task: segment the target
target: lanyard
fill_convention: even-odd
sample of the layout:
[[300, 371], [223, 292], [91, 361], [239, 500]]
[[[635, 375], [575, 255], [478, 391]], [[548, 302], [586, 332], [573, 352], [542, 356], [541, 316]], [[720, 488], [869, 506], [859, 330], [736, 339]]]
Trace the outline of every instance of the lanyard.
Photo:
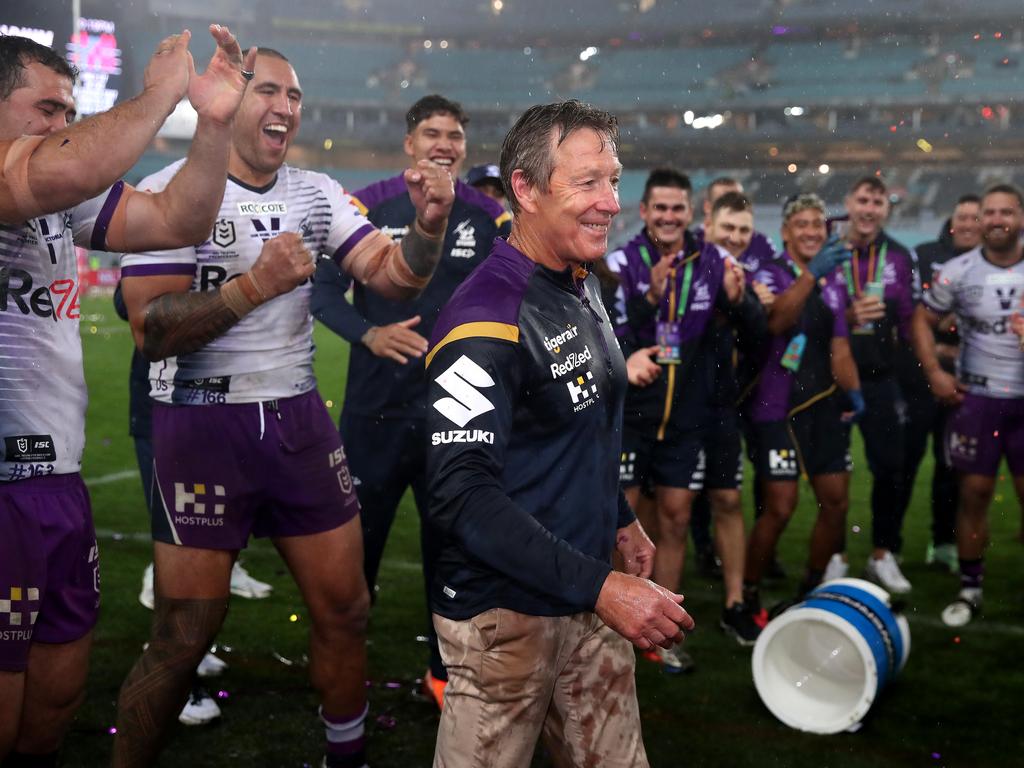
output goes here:
[[[888, 242], [882, 244], [878, 252], [877, 265], [875, 261], [875, 251], [874, 246], [870, 247], [867, 281], [873, 282], [880, 277], [884, 284], [884, 273]], [[852, 269], [849, 261], [845, 262], [843, 266], [846, 279], [849, 296], [857, 296], [862, 292], [859, 280], [858, 255], [855, 249], [852, 258], [853, 265]]]
[[670, 276], [672, 280], [672, 291], [670, 292], [669, 313], [670, 319], [674, 314], [677, 320], [681, 320], [686, 311], [692, 279], [694, 263], [697, 259], [700, 253], [696, 253], [689, 257], [685, 261], [685, 268], [683, 274], [683, 279], [679, 297], [678, 305], [673, 312], [673, 305], [676, 305], [675, 280], [675, 268], [672, 269]]
[[649, 252], [646, 246], [640, 244], [639, 250], [641, 257], [644, 263], [648, 269], [652, 269], [652, 263], [650, 257]]

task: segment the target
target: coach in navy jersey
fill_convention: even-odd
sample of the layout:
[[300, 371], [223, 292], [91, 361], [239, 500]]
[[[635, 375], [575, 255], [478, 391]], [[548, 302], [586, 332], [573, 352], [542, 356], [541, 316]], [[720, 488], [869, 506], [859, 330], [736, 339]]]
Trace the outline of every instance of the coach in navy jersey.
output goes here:
[[[154, 478], [151, 506], [154, 546], [156, 607], [150, 643], [121, 686], [113, 763], [120, 768], [152, 765], [167, 728], [185, 700], [192, 672], [218, 631], [227, 610], [232, 563], [251, 535], [270, 537], [299, 585], [310, 619], [310, 678], [319, 691], [328, 768], [363, 768], [366, 679], [365, 632], [369, 601], [363, 576], [359, 508], [340, 438], [317, 391], [313, 367], [312, 319], [309, 308], [315, 254], [331, 257], [358, 281], [395, 298], [411, 298], [427, 284], [438, 261], [455, 189], [447, 170], [423, 162], [403, 174], [416, 208], [413, 228], [399, 245], [366, 220], [337, 180], [283, 163], [301, 122], [302, 93], [296, 73], [282, 53], [262, 48], [232, 132], [229, 179], [215, 224], [206, 241], [193, 248], [126, 255], [122, 261], [122, 290], [137, 345], [152, 363]], [[147, 188], [160, 188], [179, 171], [176, 163], [143, 180]]]
[[[427, 288], [415, 300], [395, 302], [355, 285], [353, 305], [343, 299], [349, 280], [331, 263], [318, 267], [311, 309], [318, 320], [352, 343], [340, 429], [344, 443], [353, 447], [349, 460], [362, 510], [366, 579], [372, 594], [389, 531], [404, 491], [411, 486], [421, 518], [422, 559], [426, 584], [430, 584], [437, 545], [428, 525], [422, 523], [425, 513], [425, 437], [426, 381], [421, 359], [441, 308], [464, 279], [484, 260], [497, 236], [508, 236], [510, 216], [498, 202], [458, 180], [439, 266]], [[446, 168], [455, 179], [466, 156], [466, 115], [459, 104], [436, 94], [419, 99], [408, 111], [404, 150], [412, 165], [425, 160]], [[371, 222], [399, 240], [406, 235], [416, 215], [401, 173], [354, 192], [353, 198]], [[433, 641], [427, 685], [439, 703], [446, 675]]]
[[[92, 634], [99, 610], [99, 560], [88, 493], [80, 476], [88, 395], [83, 373], [76, 245], [101, 250], [178, 247], [201, 240], [213, 220], [225, 183], [230, 125], [245, 87], [243, 58], [237, 42], [226, 27], [210, 26], [218, 47], [204, 75], [194, 75], [187, 32], [164, 39], [146, 68], [144, 93], [75, 126], [73, 86], [78, 73], [55, 51], [22, 37], [0, 36], [0, 337], [4, 337], [5, 374], [0, 381], [0, 646], [0, 761], [5, 765], [56, 766], [58, 747], [84, 694]], [[176, 180], [160, 194], [146, 194], [118, 180], [138, 159], [162, 123], [186, 94], [199, 116], [189, 156]]]

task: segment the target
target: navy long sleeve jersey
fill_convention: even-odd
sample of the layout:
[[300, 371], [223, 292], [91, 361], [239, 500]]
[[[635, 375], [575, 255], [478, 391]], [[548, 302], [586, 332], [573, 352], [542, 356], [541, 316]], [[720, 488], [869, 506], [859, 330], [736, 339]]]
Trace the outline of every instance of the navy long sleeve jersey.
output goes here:
[[624, 361], [602, 303], [597, 276], [553, 271], [540, 266], [503, 241], [497, 241], [489, 259], [458, 288], [436, 324], [427, 360], [429, 517], [445, 537], [430, 598], [433, 611], [459, 621], [497, 606], [532, 615], [557, 616], [592, 610], [608, 573], [617, 530], [635, 520], [618, 487], [618, 469], [626, 378]]
[[[496, 237], [508, 235], [510, 218], [500, 204], [472, 187], [456, 181], [456, 196], [449, 218], [441, 260], [429, 284], [416, 299], [409, 301], [392, 301], [383, 298], [358, 283], [353, 288], [353, 304], [343, 298], [351, 280], [331, 263], [321, 263], [315, 276], [311, 310], [315, 317], [352, 344], [346, 388], [344, 409], [359, 415], [378, 417], [423, 418], [426, 386], [422, 367], [417, 360], [404, 365], [375, 355], [359, 341], [370, 327], [388, 325], [420, 314], [422, 320], [413, 330], [429, 339], [439, 313], [455, 289], [486, 257]], [[403, 176], [399, 175], [354, 192], [352, 196], [375, 226], [399, 241], [413, 223], [416, 215]]]

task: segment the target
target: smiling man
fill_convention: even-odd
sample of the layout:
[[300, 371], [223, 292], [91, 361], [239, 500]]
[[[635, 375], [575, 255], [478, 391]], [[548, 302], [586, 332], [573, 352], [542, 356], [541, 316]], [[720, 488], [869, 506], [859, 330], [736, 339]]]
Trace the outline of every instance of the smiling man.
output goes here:
[[[599, 280], [585, 266], [604, 256], [611, 219], [618, 213], [617, 124], [613, 116], [572, 100], [528, 109], [505, 137], [500, 172], [515, 216], [509, 242], [496, 241], [489, 259], [459, 287], [437, 321], [427, 358], [430, 408], [427, 419], [430, 517], [445, 537], [430, 596], [449, 677], [433, 765], [454, 768], [487, 765], [496, 768], [528, 766], [541, 731], [557, 765], [646, 766], [635, 687], [634, 658], [627, 639], [643, 649], [673, 645], [694, 623], [680, 605], [682, 599], [648, 580], [655, 550], [618, 488], [618, 464], [626, 379], [625, 364], [600, 298]], [[611, 570], [612, 546], [622, 554], [626, 573]]]
[[[743, 295], [743, 272], [733, 259], [723, 259], [715, 244], [702, 245], [690, 234], [689, 178], [672, 168], [661, 168], [649, 173], [641, 209], [644, 229], [621, 249], [607, 255], [608, 267], [619, 276], [615, 323], [616, 334], [625, 354], [632, 356], [639, 350], [656, 346], [661, 373], [652, 382], [631, 384], [626, 393], [620, 476], [628, 502], [644, 523], [648, 517], [642, 489], [653, 487], [655, 499], [652, 526], [657, 526], [659, 551], [655, 567], [655, 581], [670, 590], [678, 589], [683, 572], [688, 526], [693, 502], [705, 483], [706, 458], [704, 444], [714, 422], [713, 393], [715, 354], [711, 330], [715, 307], [726, 310]], [[686, 650], [658, 646], [645, 655], [671, 672], [685, 672], [695, 665]], [[732, 466], [722, 472], [735, 480], [738, 452]]]
[[[421, 549], [425, 582], [429, 585], [438, 544], [426, 520], [425, 445], [426, 380], [421, 360], [438, 314], [459, 284], [485, 259], [496, 237], [508, 235], [510, 217], [498, 202], [458, 180], [440, 262], [431, 282], [416, 300], [395, 302], [354, 285], [352, 305], [344, 297], [350, 281], [334, 264], [322, 263], [316, 272], [312, 308], [315, 317], [352, 344], [340, 428], [343, 442], [357, 448], [348, 456], [362, 510], [366, 581], [373, 593], [387, 538], [402, 496], [410, 486], [421, 517]], [[408, 111], [404, 150], [412, 167], [423, 161], [444, 169], [457, 179], [466, 156], [466, 124], [470, 121], [459, 104], [436, 94], [419, 99]], [[401, 174], [354, 192], [353, 197], [371, 222], [398, 239], [408, 236], [416, 214]], [[432, 631], [429, 668], [424, 685], [440, 707], [446, 675]]]
[[[981, 609], [985, 550], [989, 541], [988, 514], [1001, 461], [1005, 455], [1018, 497], [1024, 501], [1024, 356], [1019, 337], [1024, 331], [1019, 315], [1024, 288], [1021, 236], [1024, 229], [1024, 196], [1016, 186], [999, 183], [986, 190], [981, 202], [981, 245], [943, 264], [914, 314], [914, 345], [934, 396], [952, 409], [947, 423], [946, 450], [958, 475], [960, 500], [956, 529], [961, 588], [956, 598], [942, 611], [942, 620], [949, 626], [963, 626]], [[934, 332], [944, 315], [955, 313], [962, 338], [954, 375], [944, 370], [937, 354]]]
[[[149, 360], [153, 411], [154, 479], [151, 498], [156, 598], [151, 640], [123, 684], [119, 700], [114, 766], [150, 766], [187, 695], [192, 671], [206, 651], [226, 615], [232, 564], [251, 535], [271, 538], [299, 586], [310, 616], [310, 677], [319, 694], [326, 741], [325, 766], [359, 768], [365, 764], [363, 726], [367, 710], [365, 632], [369, 600], [363, 575], [359, 509], [342, 444], [315, 387], [310, 303], [313, 253], [329, 257], [362, 284], [393, 299], [412, 297], [427, 284], [438, 261], [454, 191], [449, 171], [425, 161], [402, 174], [415, 212], [414, 227], [399, 245], [367, 221], [338, 183], [325, 175], [283, 164], [301, 121], [302, 91], [295, 71], [280, 52], [261, 48], [235, 123], [224, 199], [208, 239], [196, 248], [124, 256], [122, 263], [123, 294], [137, 346]], [[179, 172], [176, 163], [141, 182], [143, 187], [160, 189]]]
[[[204, 75], [194, 74], [187, 32], [164, 39], [146, 67], [144, 93], [76, 125], [73, 87], [78, 73], [55, 51], [22, 37], [0, 36], [0, 334], [3, 338], [4, 374], [0, 379], [0, 710], [0, 762], [5, 766], [55, 766], [58, 748], [84, 695], [92, 633], [99, 611], [99, 559], [88, 493], [79, 473], [85, 437], [87, 394], [83, 371], [76, 245], [99, 250], [179, 247], [202, 240], [212, 222], [224, 190], [231, 122], [246, 85], [243, 58], [237, 41], [226, 27], [209, 27], [218, 47]], [[186, 94], [198, 114], [197, 131], [179, 176], [158, 195], [139, 191], [117, 179], [138, 159], [162, 123]]]

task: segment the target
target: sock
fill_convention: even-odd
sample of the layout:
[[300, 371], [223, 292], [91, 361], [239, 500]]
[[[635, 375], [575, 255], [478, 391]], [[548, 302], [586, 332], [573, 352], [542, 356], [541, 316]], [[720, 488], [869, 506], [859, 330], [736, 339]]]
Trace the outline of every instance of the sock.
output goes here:
[[960, 557], [959, 561], [961, 577], [961, 587], [965, 589], [981, 589], [984, 576], [984, 559], [980, 558], [968, 560]]
[[57, 760], [58, 752], [54, 752], [45, 754], [27, 754], [15, 752], [11, 752], [0, 764], [0, 768], [55, 768], [57, 764]]
[[366, 763], [364, 725], [368, 710], [368, 702], [359, 714], [351, 717], [336, 718], [328, 715], [320, 707], [320, 718], [324, 724], [327, 743], [326, 752], [326, 767], [331, 768], [362, 768]]
[[744, 581], [743, 586], [743, 601], [746, 607], [755, 614], [761, 609], [759, 584], [751, 582]]

